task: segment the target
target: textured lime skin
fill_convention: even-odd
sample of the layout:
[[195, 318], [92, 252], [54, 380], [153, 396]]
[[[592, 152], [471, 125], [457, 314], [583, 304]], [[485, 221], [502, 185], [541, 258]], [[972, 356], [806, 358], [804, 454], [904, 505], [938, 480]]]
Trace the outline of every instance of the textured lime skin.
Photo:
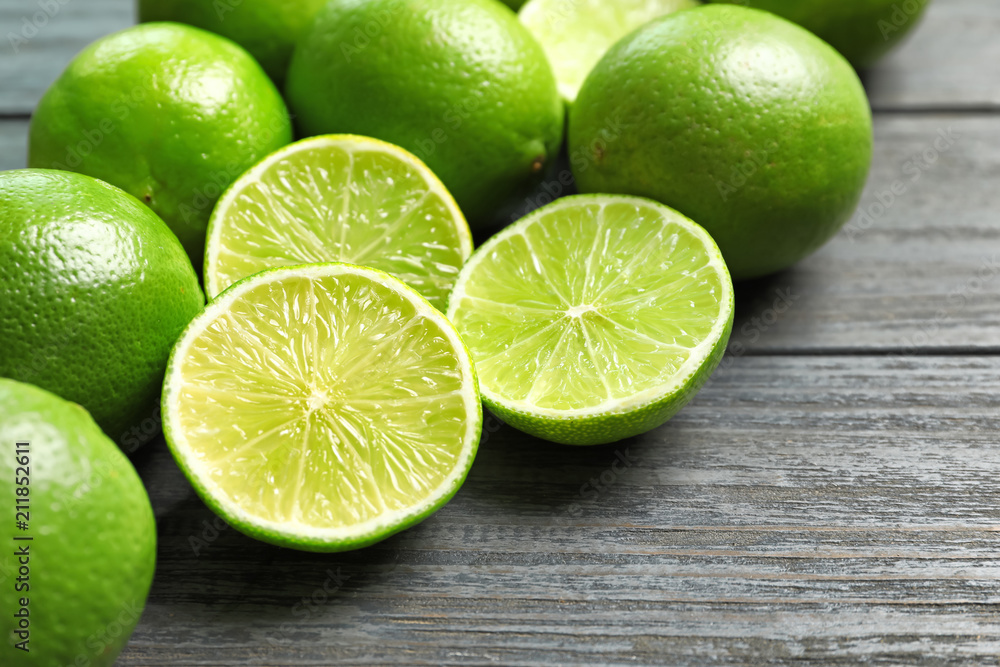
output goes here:
[[200, 310], [204, 301], [195, 271], [177, 239], [154, 213], [115, 187], [81, 174], [46, 170], [19, 170], [0, 173], [0, 371], [0, 375], [35, 384], [87, 408], [108, 435], [129, 450], [150, 436], [149, 429], [159, 421], [157, 409], [160, 386], [170, 349], [183, 328]]
[[863, 68], [872, 64], [898, 44], [919, 22], [930, 0], [708, 0], [712, 2], [723, 2], [767, 10], [802, 25], [835, 47], [857, 68]]
[[[5, 445], [0, 466], [0, 492], [11, 508], [2, 530], [5, 547], [0, 557], [0, 605], [4, 611], [0, 626], [5, 667], [63, 667], [67, 665], [110, 666], [128, 640], [144, 608], [154, 573], [156, 553], [156, 528], [153, 512], [142, 482], [127, 458], [101, 431], [84, 409], [31, 385], [0, 378], [0, 439]], [[16, 478], [24, 478], [15, 446], [16, 442], [28, 442], [28, 531], [15, 528]], [[30, 623], [29, 654], [13, 647], [21, 638], [16, 636], [21, 598], [27, 598]], [[22, 546], [29, 547], [27, 582], [16, 552]], [[15, 585], [28, 584], [27, 590], [15, 590]], [[14, 541], [29, 535], [32, 541]]]
[[41, 99], [29, 129], [29, 166], [77, 171], [114, 184], [149, 205], [177, 235], [195, 265], [201, 265], [207, 223], [217, 197], [244, 171], [267, 154], [291, 141], [290, 117], [277, 89], [252, 57], [233, 42], [208, 32], [176, 23], [146, 23], [95, 41], [77, 56]]
[[246, 49], [261, 65], [278, 87], [283, 83], [295, 42], [321, 7], [325, 4], [325, 0], [247, 0], [220, 3], [201, 0], [139, 0], [138, 9], [140, 22], [174, 21], [193, 25], [231, 39]]
[[564, 112], [553, 74], [541, 47], [510, 11], [494, 0], [333, 0], [321, 11], [295, 50], [288, 74], [286, 94], [300, 131], [306, 135], [347, 133], [371, 136], [400, 146], [417, 155], [436, 173], [458, 202], [474, 231], [490, 224], [495, 211], [539, 178], [547, 162], [555, 159], [562, 139]]
[[867, 178], [872, 152], [871, 114], [863, 88], [851, 66], [834, 49], [804, 29], [767, 12], [726, 5], [709, 5], [673, 14], [653, 22], [619, 42], [591, 72], [570, 112], [569, 140], [574, 174], [581, 192], [610, 192], [648, 196], [676, 209], [705, 227], [719, 244], [734, 279], [753, 278], [786, 268], [814, 251], [835, 234], [854, 211]]

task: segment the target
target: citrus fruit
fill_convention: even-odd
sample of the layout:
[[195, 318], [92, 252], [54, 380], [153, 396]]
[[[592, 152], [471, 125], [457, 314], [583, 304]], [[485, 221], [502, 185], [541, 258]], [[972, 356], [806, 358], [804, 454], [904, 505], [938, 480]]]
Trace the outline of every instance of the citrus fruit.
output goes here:
[[206, 226], [213, 206], [221, 192], [243, 172], [266, 155], [291, 141], [290, 118], [278, 91], [250, 55], [233, 42], [199, 29], [175, 23], [146, 23], [97, 40], [78, 55], [40, 100], [29, 129], [29, 166], [81, 172], [116, 185], [150, 206], [172, 228], [196, 265], [202, 262]]
[[734, 279], [752, 278], [785, 269], [823, 245], [853, 213], [866, 180], [872, 156], [872, 120], [864, 90], [853, 69], [832, 47], [802, 28], [767, 12], [729, 5], [706, 5], [657, 19], [617, 43], [591, 72], [570, 112], [569, 141], [575, 179], [581, 192], [609, 192], [647, 196], [674, 208], [706, 227], [719, 245]]
[[697, 0], [618, 0], [614, 3], [603, 0], [531, 0], [519, 11], [520, 20], [538, 40], [545, 50], [554, 71], [560, 92], [565, 100], [572, 103], [588, 73], [610, 47], [624, 36], [652, 20], [675, 11], [698, 6]]
[[339, 262], [270, 269], [238, 282], [216, 298], [183, 334], [173, 352], [164, 385], [163, 408], [166, 439], [175, 457], [200, 496], [226, 521], [252, 537], [279, 545], [313, 551], [339, 551], [366, 546], [417, 523], [444, 505], [463, 483], [475, 456], [482, 425], [482, 411], [472, 360], [450, 322], [412, 289], [384, 272]]
[[157, 431], [159, 390], [171, 346], [192, 317], [200, 311], [204, 300], [193, 267], [176, 237], [154, 213], [114, 186], [80, 174], [46, 170], [0, 171], [0, 341], [0, 375], [35, 384], [86, 407], [108, 435], [129, 450]]
[[461, 272], [447, 311], [474, 356], [485, 404], [502, 419], [526, 433], [560, 443], [580, 445], [608, 443], [648, 431], [669, 419], [695, 395], [721, 360], [731, 330], [734, 310], [732, 282], [718, 249], [706, 230], [676, 212], [651, 200], [620, 195], [581, 195], [566, 197], [537, 210], [498, 233], [475, 252]]
[[546, 164], [555, 159], [562, 140], [564, 112], [550, 66], [542, 49], [513, 13], [494, 0], [332, 0], [322, 9], [295, 49], [285, 90], [300, 131], [305, 134], [349, 133], [375, 137], [411, 150], [435, 172], [455, 198], [474, 230], [488, 226], [499, 207], [526, 191], [540, 177]]
[[338, 261], [375, 267], [404, 280], [427, 298], [436, 308], [443, 310], [460, 267], [472, 252], [472, 236], [459, 208], [439, 180], [420, 160], [399, 147], [366, 137], [331, 135], [302, 140], [275, 152], [246, 173], [221, 197], [209, 224], [205, 268], [206, 290], [210, 299], [237, 280], [267, 268], [297, 264]]
[[141, 480], [124, 454], [106, 437], [83, 408], [31, 385], [0, 377], [0, 442], [4, 442], [4, 455], [0, 461], [0, 492], [10, 508], [3, 524], [4, 549], [0, 555], [0, 593], [3, 664], [9, 667], [63, 667], [67, 665], [111, 666], [131, 634], [143, 610], [152, 581], [156, 554], [156, 528], [153, 512]]
[[196, 26], [231, 39], [242, 46], [256, 59], [271, 78], [279, 85], [283, 82], [295, 41], [308, 25], [325, 0], [224, 0], [220, 2], [207, 2], [203, 0], [138, 0], [139, 21], [175, 21]]
[[919, 22], [930, 0], [709, 0], [713, 2], [724, 2], [767, 10], [802, 25], [829, 43], [843, 54], [856, 67], [861, 68], [871, 65], [901, 41]]

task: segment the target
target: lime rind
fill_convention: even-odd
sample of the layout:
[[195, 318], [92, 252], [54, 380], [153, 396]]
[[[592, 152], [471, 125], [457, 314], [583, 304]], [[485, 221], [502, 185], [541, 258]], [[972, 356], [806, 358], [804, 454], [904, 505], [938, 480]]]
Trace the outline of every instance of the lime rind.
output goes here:
[[381, 269], [414, 287], [441, 310], [460, 268], [474, 247], [467, 221], [447, 189], [422, 161], [402, 148], [376, 139], [353, 135], [325, 135], [301, 140], [274, 152], [243, 174], [221, 197], [209, 221], [204, 270], [206, 290], [212, 298], [234, 281], [270, 267], [336, 261]]
[[[581, 195], [562, 199], [536, 211], [494, 236], [474, 253], [459, 276], [447, 311], [475, 357], [484, 401], [489, 409], [518, 429], [543, 438], [568, 444], [600, 444], [642, 433], [668, 420], [699, 390], [721, 359], [732, 328], [734, 300], [731, 278], [716, 244], [705, 230], [677, 212], [653, 201], [631, 196]], [[608, 309], [628, 310], [641, 304], [620, 301], [633, 291], [657, 315], [623, 323], [618, 317], [606, 317]], [[657, 242], [684, 237], [689, 246], [670, 247], [671, 262], [663, 265], [665, 254], [650, 251]], [[594, 294], [616, 297], [617, 304], [594, 298]], [[648, 222], [662, 219], [662, 233]], [[587, 225], [603, 225], [588, 234]], [[509, 354], [496, 365], [492, 359]], [[567, 343], [567, 334], [580, 340]], [[548, 236], [551, 244], [536, 240]]]
[[519, 11], [520, 20], [541, 44], [555, 73], [560, 94], [569, 103], [574, 102], [586, 77], [603, 55], [621, 38], [656, 18], [680, 10], [698, 6], [697, 0], [618, 0], [611, 2], [604, 0], [530, 0]]
[[[460, 488], [474, 460], [482, 427], [482, 409], [477, 378], [470, 354], [450, 322], [415, 290], [385, 273], [374, 269], [339, 263], [326, 263], [270, 269], [239, 281], [220, 294], [189, 326], [179, 340], [169, 361], [163, 396], [164, 432], [174, 457], [202, 499], [219, 515], [239, 530], [257, 539], [282, 546], [313, 551], [331, 552], [360, 548], [382, 540], [421, 521], [442, 507]], [[323, 280], [337, 277], [360, 278], [397, 297], [411, 309], [413, 317], [431, 324], [453, 354], [461, 378], [459, 396], [464, 423], [456, 454], [446, 474], [440, 476], [434, 488], [426, 489], [414, 502], [383, 510], [356, 522], [346, 521], [334, 526], [318, 526], [313, 523], [286, 517], [276, 519], [265, 516], [257, 508], [249, 509], [241, 499], [235, 499], [228, 485], [219, 481], [218, 469], [213, 469], [199, 443], [192, 443], [187, 434], [190, 427], [182, 416], [182, 394], [185, 390], [185, 366], [193, 354], [197, 343], [214, 323], [224, 322], [223, 328], [238, 328], [231, 315], [235, 305], [256, 289], [298, 280]], [[266, 419], [251, 405], [258, 396], [251, 393], [243, 397], [251, 402], [244, 407], [251, 419]], [[275, 486], [273, 492], [301, 496], [301, 489]], [[419, 451], [409, 462], [424, 466], [429, 462]], [[281, 340], [278, 348], [296, 349], [297, 340]], [[314, 453], [305, 441], [305, 456], [298, 457], [301, 466]], [[223, 470], [224, 474], [240, 476], [239, 465]], [[219, 373], [226, 374], [233, 370], [221, 359]], [[361, 474], [341, 467], [340, 474]], [[365, 503], [368, 499], [354, 497], [349, 502]], [[310, 331], [307, 335], [315, 340], [316, 333]], [[261, 359], [271, 353], [261, 350]], [[344, 507], [348, 515], [354, 510]]]

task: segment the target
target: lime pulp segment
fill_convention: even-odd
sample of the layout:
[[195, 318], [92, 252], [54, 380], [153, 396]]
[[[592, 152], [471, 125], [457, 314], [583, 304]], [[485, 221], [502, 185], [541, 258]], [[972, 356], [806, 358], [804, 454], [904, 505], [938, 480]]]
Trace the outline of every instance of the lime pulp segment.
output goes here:
[[471, 466], [481, 429], [481, 409], [472, 361], [450, 323], [411, 289], [384, 273], [342, 263], [270, 270], [240, 282], [214, 301], [189, 327], [175, 349], [166, 380], [164, 406], [168, 442], [196, 488], [218, 512], [255, 537], [293, 547], [328, 551], [364, 546], [419, 521], [454, 495]]
[[[715, 244], [703, 229], [667, 207], [636, 197], [595, 195], [567, 197], [539, 210], [498, 234], [475, 253], [460, 275], [448, 312], [474, 356], [485, 402], [492, 408], [517, 420], [539, 421], [542, 438], [560, 434], [546, 432], [545, 420], [569, 420], [561, 426], [572, 432], [572, 420], [596, 419], [585, 439], [609, 441], [633, 434], [621, 432], [648, 427], [649, 419], [663, 417], [642, 412], [650, 406], [666, 407], [663, 401], [686, 402], [692, 389], [700, 385], [718, 362], [732, 323], [733, 295], [731, 280]], [[644, 416], [616, 424], [609, 420], [602, 434], [599, 422], [606, 415], [626, 415], [634, 411]]]
[[460, 210], [444, 186], [420, 160], [401, 148], [371, 138], [346, 135], [331, 135], [305, 139], [273, 153], [241, 177], [221, 199], [210, 221], [205, 271], [207, 292], [211, 298], [239, 279], [270, 267], [336, 261], [374, 267], [396, 276], [419, 291], [434, 305], [442, 310], [458, 272], [472, 250], [471, 232]]
[[679, 10], [697, 6], [697, 0], [618, 0], [611, 2], [604, 0], [530, 0], [519, 12], [520, 20], [543, 46], [555, 73], [560, 93], [569, 103], [574, 101], [586, 77], [603, 55], [621, 38], [656, 18]]

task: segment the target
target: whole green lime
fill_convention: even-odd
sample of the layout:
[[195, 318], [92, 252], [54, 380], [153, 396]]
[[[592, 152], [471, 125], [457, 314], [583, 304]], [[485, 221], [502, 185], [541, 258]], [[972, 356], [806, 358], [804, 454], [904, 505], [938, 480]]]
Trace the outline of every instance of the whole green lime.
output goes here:
[[294, 52], [285, 90], [300, 131], [306, 134], [348, 133], [372, 136], [405, 148], [424, 160], [451, 192], [474, 229], [488, 225], [498, 209], [538, 180], [548, 162], [555, 159], [562, 139], [564, 112], [554, 78], [541, 47], [510, 11], [495, 0], [332, 0], [322, 9]]
[[124, 454], [100, 430], [86, 410], [34, 386], [0, 378], [0, 442], [4, 442], [4, 455], [0, 461], [0, 492], [10, 508], [1, 532], [5, 544], [0, 557], [0, 633], [5, 667], [63, 667], [69, 665], [110, 666], [128, 640], [144, 608], [154, 573], [156, 553], [156, 526], [151, 505], [140, 478]]
[[714, 2], [723, 2], [767, 10], [800, 24], [825, 40], [838, 50], [856, 67], [861, 68], [871, 65], [901, 41], [919, 22], [930, 0], [708, 0]]
[[229, 0], [221, 2], [207, 2], [203, 0], [139, 0], [138, 10], [140, 22], [161, 21], [175, 21], [196, 26], [231, 39], [245, 48], [260, 64], [277, 85], [282, 85], [296, 40], [308, 25], [325, 0]]
[[872, 151], [871, 115], [865, 93], [853, 69], [834, 49], [804, 29], [767, 12], [728, 5], [708, 5], [672, 14], [653, 22], [615, 44], [587, 78], [570, 113], [569, 142], [574, 175], [581, 192], [623, 193], [650, 197], [680, 211], [706, 228], [719, 244], [734, 279], [747, 279], [784, 269], [811, 253], [836, 233], [856, 208], [869, 170]]
[[68, 172], [30, 169], [0, 172], [0, 342], [0, 375], [35, 384], [86, 407], [108, 435], [126, 449], [133, 449], [158, 431], [160, 387], [171, 347], [185, 326], [200, 310], [204, 301], [195, 272], [176, 237], [153, 212], [119, 189], [87, 176]]
[[173, 23], [146, 23], [97, 40], [78, 55], [44, 95], [32, 119], [29, 135], [29, 166], [77, 171], [112, 183], [149, 205], [174, 231], [197, 266], [201, 263], [208, 218], [219, 195], [244, 171], [267, 154], [291, 141], [290, 117], [277, 89], [249, 54], [233, 42], [199, 29]]

